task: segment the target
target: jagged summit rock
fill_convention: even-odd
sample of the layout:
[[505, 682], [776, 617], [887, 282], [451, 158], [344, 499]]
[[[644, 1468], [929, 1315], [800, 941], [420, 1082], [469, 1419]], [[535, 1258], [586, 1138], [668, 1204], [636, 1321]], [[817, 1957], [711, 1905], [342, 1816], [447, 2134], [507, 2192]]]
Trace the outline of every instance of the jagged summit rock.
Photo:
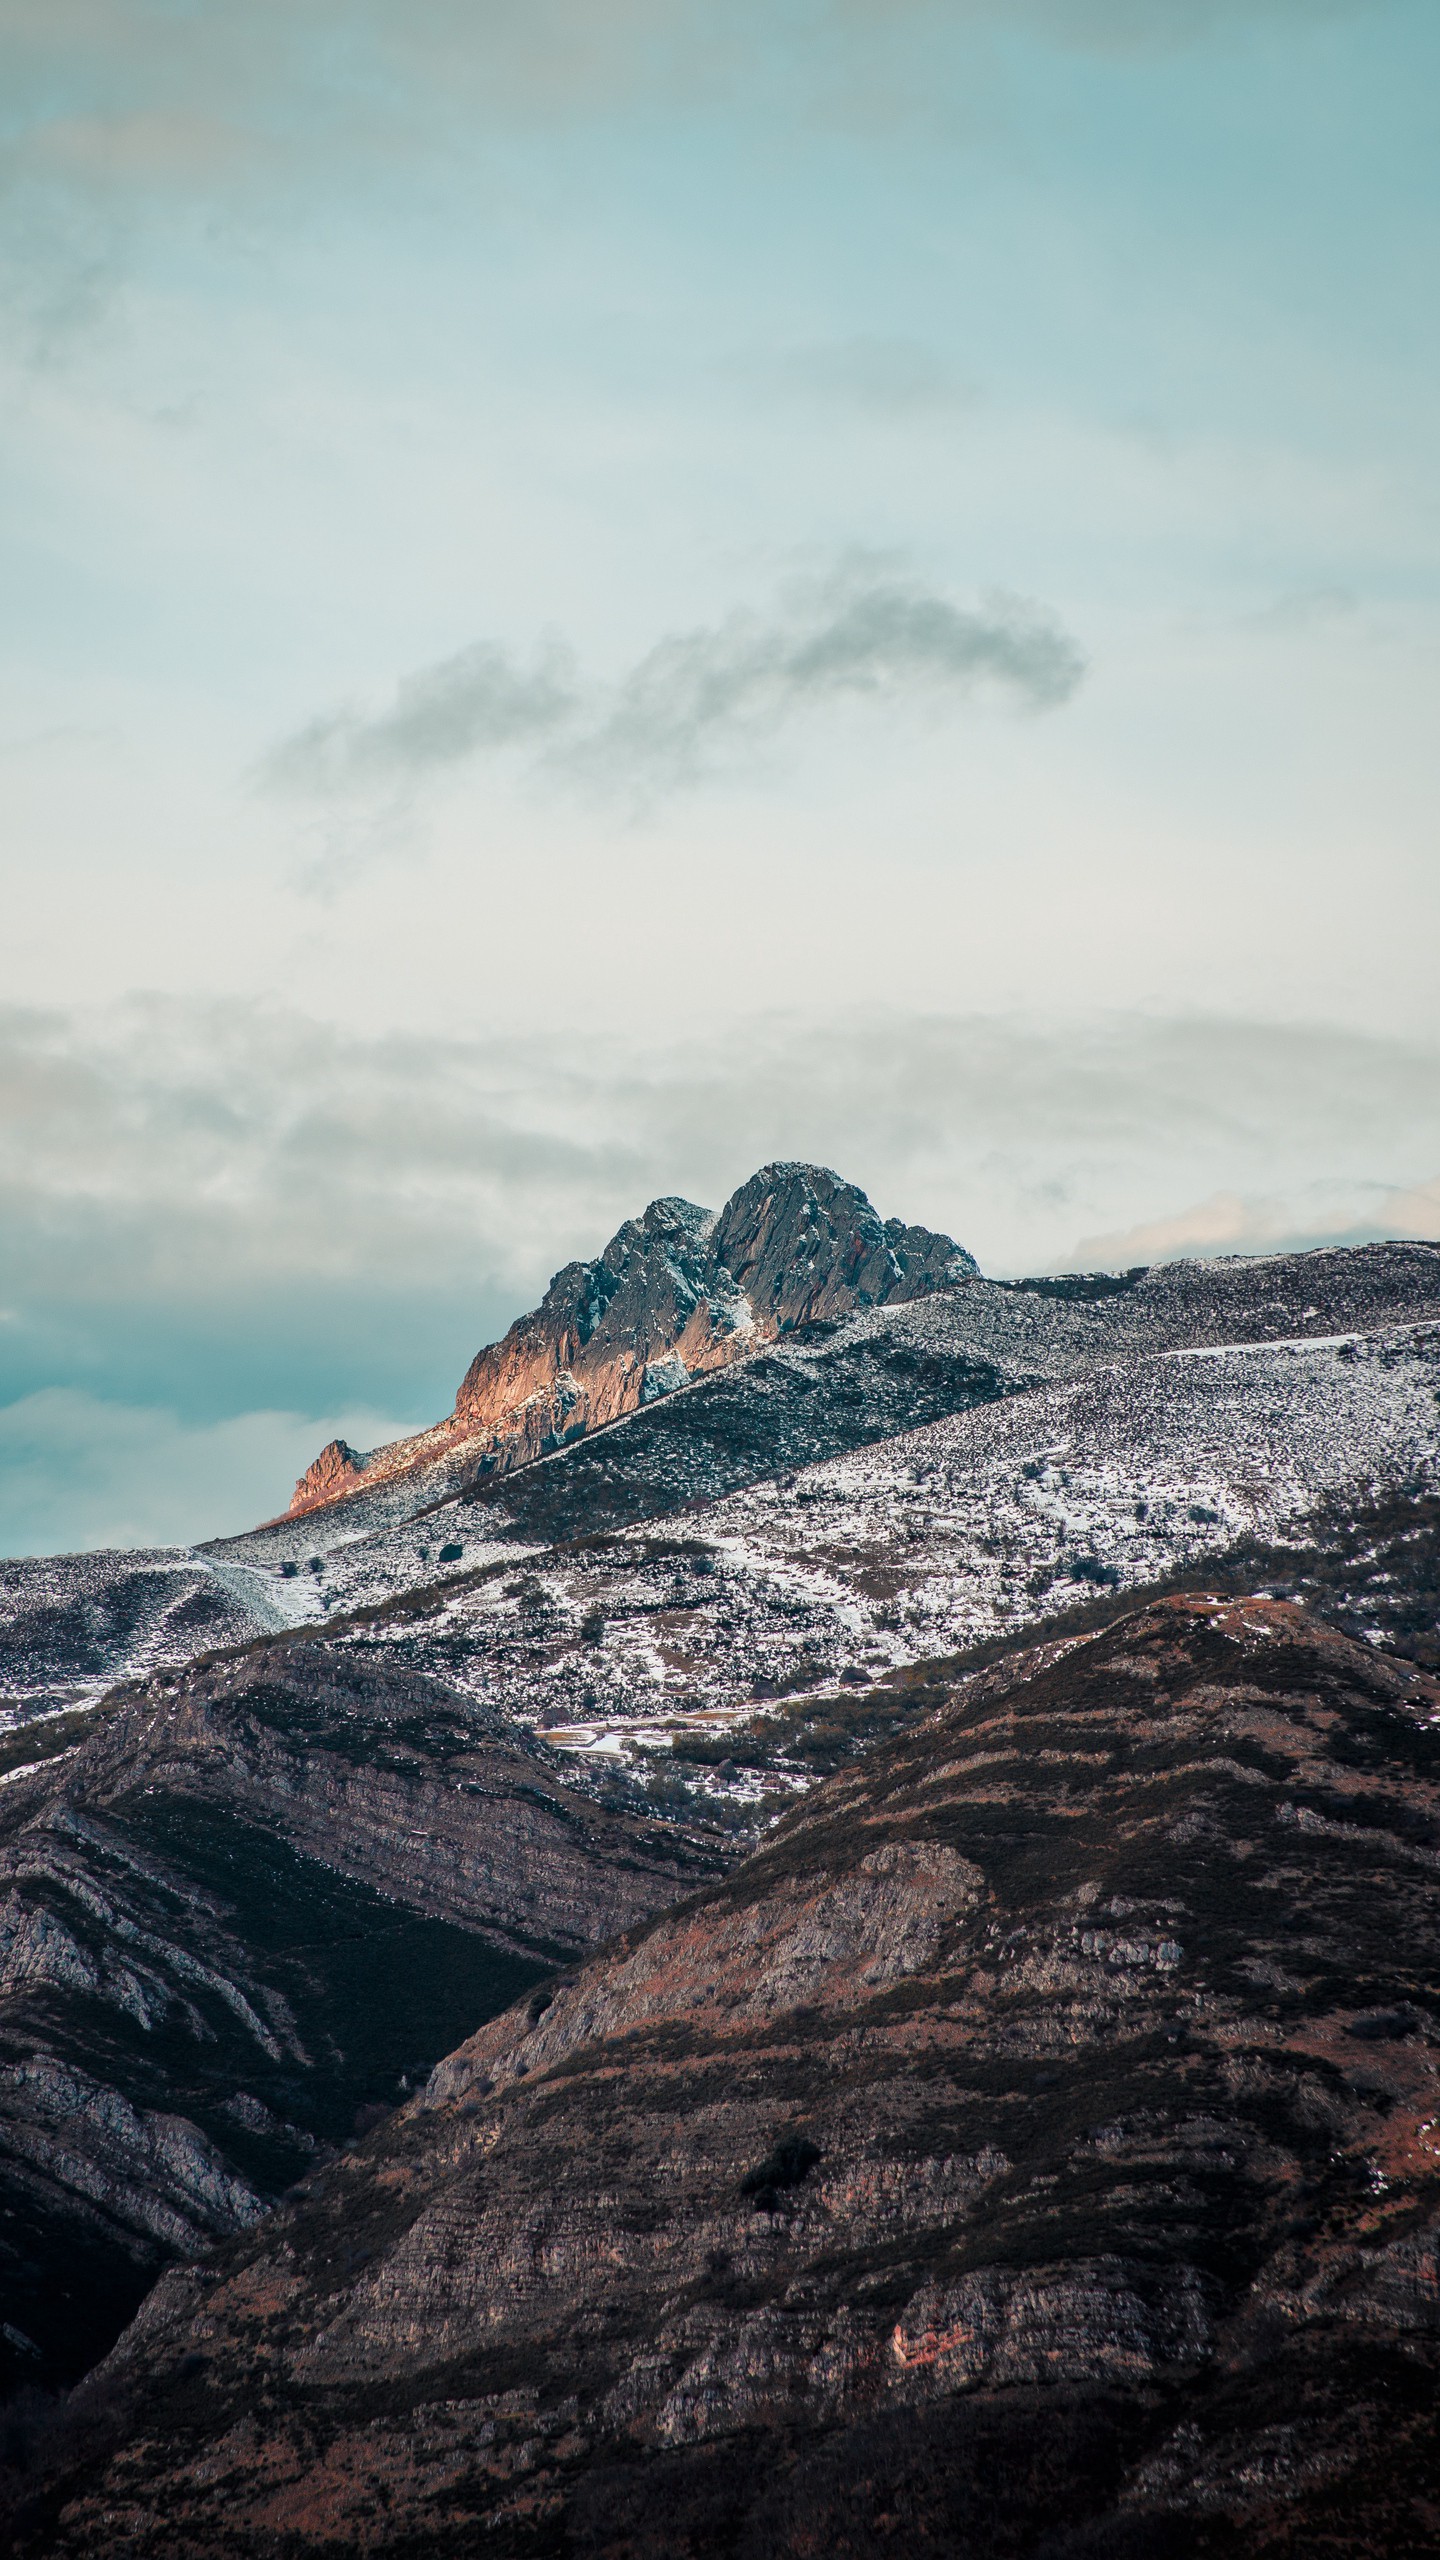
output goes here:
[[837, 1321], [861, 1308], [913, 1299], [978, 1274], [978, 1263], [949, 1237], [893, 1219], [882, 1223], [864, 1193], [827, 1170], [806, 1164], [780, 1163], [764, 1167], [732, 1196], [715, 1224], [714, 1249], [718, 1264], [729, 1272], [755, 1312], [756, 1324], [768, 1337], [814, 1321]]
[[337, 1439], [327, 1445], [296, 1485], [288, 1516], [324, 1508], [366, 1486], [425, 1468], [465, 1445], [477, 1476], [508, 1472], [762, 1347], [782, 1333], [945, 1289], [979, 1273], [973, 1257], [947, 1236], [893, 1219], [882, 1222], [866, 1195], [825, 1167], [789, 1162], [766, 1165], [735, 1192], [719, 1214], [673, 1195], [653, 1200], [638, 1219], [627, 1220], [593, 1261], [568, 1263], [555, 1275], [540, 1305], [479, 1353], [462, 1380], [451, 1417], [424, 1433], [366, 1454]]
[[753, 1317], [742, 1293], [712, 1250], [715, 1213], [676, 1197], [652, 1201], [638, 1220], [626, 1220], [595, 1261], [569, 1263], [554, 1277], [539, 1308], [517, 1320], [503, 1339], [479, 1352], [462, 1382], [455, 1404], [456, 1421], [491, 1432], [522, 1412], [521, 1436], [528, 1445], [539, 1436], [553, 1445], [608, 1420], [699, 1372], [726, 1363], [754, 1333]]

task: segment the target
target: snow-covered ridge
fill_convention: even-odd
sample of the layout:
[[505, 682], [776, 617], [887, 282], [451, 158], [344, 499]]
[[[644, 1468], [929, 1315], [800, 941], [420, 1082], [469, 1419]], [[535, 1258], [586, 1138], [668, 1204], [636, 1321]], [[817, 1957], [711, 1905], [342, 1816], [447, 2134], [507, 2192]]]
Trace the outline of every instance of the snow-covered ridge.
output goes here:
[[[112, 1684], [216, 1648], [308, 1623], [340, 1630], [351, 1614], [443, 1586], [406, 1629], [365, 1638], [425, 1650], [440, 1633], [481, 1694], [601, 1732], [693, 1696], [700, 1711], [735, 1715], [763, 1684], [862, 1673], [1046, 1615], [1101, 1579], [1132, 1587], [1336, 1493], [1362, 1500], [1433, 1468], [1440, 1248], [1413, 1244], [1160, 1269], [1086, 1297], [975, 1280], [778, 1339], [738, 1366], [698, 1379], [472, 1497], [462, 1482], [397, 1480], [318, 1513], [197, 1549], [12, 1562], [0, 1568], [0, 1715], [87, 1703]], [[714, 1550], [699, 1634], [672, 1640], [653, 1626], [666, 1576], [643, 1561], [646, 1525], [665, 1521]], [[506, 1586], [529, 1575], [556, 1623], [542, 1642]], [[575, 1537], [614, 1529], [621, 1564], [564, 1557]], [[607, 1631], [598, 1645], [577, 1631], [599, 1612]]]
[[790, 1473], [686, 1513], [669, 1542], [643, 1527], [624, 1531], [598, 1552], [512, 1552], [512, 1572], [454, 1585], [419, 1622], [405, 1614], [338, 1637], [393, 1648], [576, 1749], [615, 1752], [697, 1720], [717, 1726], [749, 1715], [764, 1698], [878, 1675], [1048, 1617], [1103, 1587], [1138, 1589], [1248, 1539], [1295, 1535], [1318, 1505], [1336, 1497], [1363, 1504], [1400, 1485], [1440, 1487], [1440, 1322], [1331, 1341], [1229, 1347], [1227, 1358], [1152, 1356], [1098, 1366], [1091, 1375], [1020, 1394]]

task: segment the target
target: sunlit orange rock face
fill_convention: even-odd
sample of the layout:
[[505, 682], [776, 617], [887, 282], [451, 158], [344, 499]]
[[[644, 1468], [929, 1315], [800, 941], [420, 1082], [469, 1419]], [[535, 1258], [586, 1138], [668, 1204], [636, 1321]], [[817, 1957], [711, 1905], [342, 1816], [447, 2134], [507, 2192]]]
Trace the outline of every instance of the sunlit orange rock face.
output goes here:
[[785, 1164], [766, 1167], [737, 1191], [718, 1215], [676, 1197], [653, 1201], [638, 1220], [627, 1220], [595, 1261], [565, 1265], [538, 1306], [477, 1355], [462, 1381], [451, 1417], [424, 1433], [368, 1454], [337, 1440], [328, 1444], [297, 1484], [288, 1515], [298, 1516], [462, 1450], [476, 1477], [507, 1472], [757, 1349], [778, 1334], [951, 1286], [977, 1271], [973, 1259], [945, 1235], [880, 1219], [863, 1193], [821, 1167]]
[[337, 1438], [327, 1443], [297, 1484], [295, 1495], [289, 1507], [291, 1513], [299, 1513], [325, 1504], [358, 1487], [363, 1481], [366, 1460], [363, 1453], [356, 1452], [345, 1440]]
[[160, 2287], [75, 2418], [72, 2448], [24, 2547], [74, 2560], [269, 2560], [337, 2551], [708, 2560], [716, 2553], [866, 2560], [1246, 2560], [1257, 2552], [1379, 2560], [1431, 2551], [1440, 2492], [1440, 1918], [1440, 1694], [1430, 1676], [1327, 1631], [1289, 1603], [1184, 1595], [975, 1672], [930, 1666], [928, 1715], [815, 1790], [728, 1879], [640, 1926], [474, 2034], [364, 2145], [317, 2170], [269, 2223]]

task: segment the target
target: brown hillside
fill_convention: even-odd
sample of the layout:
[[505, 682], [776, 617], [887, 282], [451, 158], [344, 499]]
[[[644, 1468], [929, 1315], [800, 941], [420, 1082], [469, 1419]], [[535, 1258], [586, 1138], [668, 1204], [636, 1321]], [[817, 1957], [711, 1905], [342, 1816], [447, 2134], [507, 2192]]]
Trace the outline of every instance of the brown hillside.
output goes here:
[[1440, 2353], [1440, 1736], [1436, 1683], [1274, 1602], [1181, 1597], [957, 1683], [925, 1726], [829, 1780], [731, 1877], [482, 2029], [402, 2112], [203, 2272], [168, 2277], [72, 2420], [63, 2486], [29, 2514], [26, 2552], [188, 2559], [356, 2551], [644, 2556], [934, 2555], [1415, 2554], [1435, 2548], [1440, 2482], [1433, 2418]]

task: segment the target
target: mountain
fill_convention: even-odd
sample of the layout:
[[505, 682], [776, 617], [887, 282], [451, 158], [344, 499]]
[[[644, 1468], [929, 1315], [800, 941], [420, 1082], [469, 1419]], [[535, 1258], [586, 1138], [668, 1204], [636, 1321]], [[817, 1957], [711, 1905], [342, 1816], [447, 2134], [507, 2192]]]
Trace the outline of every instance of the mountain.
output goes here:
[[387, 2107], [484, 2015], [721, 1866], [726, 1838], [576, 1792], [556, 1756], [526, 1732], [433, 1679], [300, 1643], [276, 1657], [265, 1648], [159, 1679], [120, 1701], [74, 1753], [18, 1770], [0, 1797], [0, 2365], [12, 2382], [71, 2381], [108, 2347], [165, 2264], [253, 2221], [317, 2153], [352, 2135], [358, 2111]]
[[[1259, 1526], [1302, 1515], [1318, 1493], [1390, 1486], [1429, 1463], [1434, 1403], [1424, 1382], [1440, 1317], [1440, 1248], [1402, 1244], [1008, 1284], [985, 1281], [947, 1240], [878, 1220], [861, 1195], [819, 1168], [789, 1168], [785, 1200], [792, 1264], [754, 1256], [755, 1207], [777, 1199], [770, 1173], [755, 1177], [723, 1212], [722, 1229], [755, 1294], [756, 1324], [726, 1362], [523, 1465], [493, 1469], [494, 1450], [460, 1434], [388, 1468], [380, 1459], [351, 1490], [257, 1530], [166, 1554], [20, 1560], [0, 1568], [0, 1721], [91, 1710], [113, 1686], [232, 1643], [323, 1624], [427, 1590], [449, 1570], [514, 1569], [522, 1554], [668, 1518], [902, 1434], [996, 1406], [995, 1423], [957, 1423], [933, 1445], [1002, 1453], [1007, 1429], [1053, 1446], [1052, 1497], [1071, 1441], [1093, 1487], [1090, 1508], [1051, 1501], [1049, 1518], [1072, 1533], [1070, 1552], [1040, 1535], [1040, 1509], [1019, 1484], [997, 1532], [980, 1524], [951, 1569], [981, 1590], [994, 1581], [985, 1540], [997, 1533], [1025, 1563], [1007, 1600], [1011, 1616], [1035, 1613], [1028, 1582], [1048, 1572], [1055, 1606], [1067, 1563], [1139, 1582]], [[1120, 1539], [1127, 1467], [1150, 1467], [1154, 1438], [1145, 1416], [1182, 1427], [1166, 1462], [1180, 1487], [1197, 1468], [1216, 1497], [1157, 1484], [1148, 1534], [1108, 1559], [1091, 1546]], [[835, 1270], [843, 1238], [899, 1237], [895, 1302], [834, 1314], [855, 1279]], [[1237, 1446], [1206, 1424], [1208, 1356], [1235, 1363], [1219, 1400], [1248, 1416]], [[905, 1652], [904, 1617], [877, 1639], [890, 1660]], [[1086, 1439], [1092, 1423], [1119, 1451], [1118, 1471]], [[860, 1204], [823, 1227], [811, 1202]], [[935, 1286], [940, 1244], [958, 1276]], [[1187, 1387], [1168, 1375], [1178, 1359], [1195, 1363]], [[1319, 1434], [1307, 1417], [1310, 1404], [1334, 1413]], [[867, 1295], [884, 1276], [862, 1259]], [[909, 1654], [926, 1650], [926, 1629], [915, 1628]]]
[[595, 1261], [568, 1264], [555, 1276], [539, 1308], [517, 1320], [502, 1341], [481, 1351], [464, 1375], [448, 1422], [366, 1455], [333, 1440], [295, 1487], [290, 1517], [330, 1506], [360, 1490], [460, 1466], [472, 1477], [511, 1471], [740, 1358], [779, 1335], [864, 1308], [915, 1299], [979, 1268], [949, 1237], [893, 1220], [882, 1223], [863, 1193], [821, 1167], [780, 1163], [765, 1167], [735, 1193], [718, 1215], [679, 1198], [661, 1198], [623, 1225]]
[[988, 1671], [936, 1679], [929, 1717], [818, 1787], [735, 1872], [482, 2027], [358, 2148], [311, 2172], [281, 2211], [192, 2271], [168, 2276], [71, 2418], [20, 2547], [69, 2559], [367, 2551], [525, 2555], [985, 2553], [1050, 2560], [1294, 2552], [1415, 2554], [1433, 2548], [1440, 2368], [1440, 1918], [1440, 1685], [1282, 1602], [1185, 1596], [1142, 1607], [1097, 1636], [1024, 1650]]
[[0, 1559], [0, 1728], [36, 1715], [83, 1708], [105, 1694], [116, 1680], [192, 1659], [197, 1652], [233, 1644], [286, 1622], [255, 1576], [231, 1570], [191, 1551], [161, 1550], [100, 1550], [81, 1555]]
[[[1310, 1543], [1318, 1505], [1348, 1513], [1434, 1481], [1440, 1457], [1440, 1250], [1387, 1246], [1164, 1271], [1061, 1289], [964, 1280], [947, 1291], [788, 1337], [509, 1476], [484, 1481], [393, 1521], [369, 1512], [367, 1496], [213, 1550], [336, 1643], [443, 1677], [594, 1765], [655, 1768], [654, 1753], [702, 1728], [719, 1738], [770, 1700], [883, 1681], [929, 1655], [1011, 1635], [1106, 1590], [1141, 1589], [1249, 1544]], [[745, 1800], [749, 1783], [735, 1770], [706, 1791]], [[301, 1538], [321, 1542], [309, 1571]]]
[[[441, 2131], [470, 2122], [444, 2056], [489, 2033], [582, 2078], [595, 2125], [593, 2251], [609, 2267], [632, 2156], [671, 2194], [646, 2079], [552, 2051], [577, 1981], [618, 1983], [647, 1931], [674, 1927], [675, 2007], [655, 2030], [675, 2066], [675, 2153], [776, 2064], [831, 2037], [825, 1984], [752, 2034], [734, 2081], [682, 1952], [690, 1913], [734, 1909], [849, 1788], [876, 1788], [835, 1889], [868, 1910], [891, 1784], [917, 1809], [951, 1778], [923, 1754], [988, 1698], [1049, 1696], [1046, 1679], [1134, 1683], [1167, 1629], [1197, 1771], [1219, 1766], [1206, 1697], [1245, 1723], [1251, 1620], [1306, 1691], [1340, 1780], [1339, 1696], [1385, 1695], [1396, 1837], [1413, 1818], [1416, 1875], [1427, 1874], [1427, 1779], [1394, 1736], [1424, 1726], [1440, 1656], [1440, 1248], [1409, 1243], [1009, 1283], [987, 1281], [951, 1241], [890, 1221], [823, 1168], [767, 1167], [718, 1215], [659, 1201], [473, 1363], [450, 1422], [302, 1493], [308, 1508], [193, 1550], [15, 1562], [0, 1573], [0, 2348], [20, 2389], [68, 2383], [107, 2351], [162, 2271], [216, 2267], [313, 2225], [269, 2219], [297, 2177], [349, 2198], [353, 2163], [438, 2195]], [[1023, 1807], [1008, 1830], [1009, 1776], [975, 1797], [960, 1856], [990, 1875], [972, 1826], [994, 1820], [1022, 1862], [995, 1890], [1025, 1932], [1024, 1874], [1078, 1823], [1128, 1857], [1124, 1788], [1083, 1812], [1073, 1767], [1034, 1706]], [[834, 2047], [876, 2052], [878, 2079], [855, 2121], [911, 2123], [946, 2037], [868, 2019]], [[434, 2449], [388, 2364], [368, 2401], [298, 2395], [324, 2441], [390, 2410], [420, 2479]], [[150, 2308], [117, 2363], [70, 2404], [30, 2469], [79, 2464], [141, 2347]], [[648, 2489], [623, 2530], [602, 2484], [554, 2549], [643, 2551]], [[931, 1867], [901, 1862], [874, 1889], [929, 1969]], [[509, 2394], [584, 2399], [495, 2306]], [[821, 2426], [838, 2481], [889, 2408], [846, 2385]], [[717, 2548], [799, 2550], [764, 2510], [738, 2509], [717, 2453]], [[378, 2491], [374, 2530], [344, 2501], [344, 2542], [442, 2552], [428, 2509], [390, 2525]], [[1015, 2029], [1004, 1970], [976, 1960], [997, 2004], [965, 2031], [992, 2077]], [[705, 2354], [749, 2356], [752, 2269], [719, 2303]], [[837, 2240], [837, 2282], [861, 2330], [877, 2263]], [[302, 2271], [290, 2355], [320, 2354], [323, 2286]], [[1140, 2553], [1150, 2526], [1100, 2503], [1094, 2552]], [[1148, 1763], [1099, 1718], [1092, 1765], [1135, 1777]], [[672, 2313], [639, 2293], [614, 2312], [616, 2338], [663, 2330]], [[763, 2458], [810, 2500], [804, 2412], [793, 2446]], [[582, 2477], [600, 2484], [639, 2458], [623, 2426]], [[975, 2422], [1002, 2462], [1021, 2461], [1000, 2400]], [[745, 2178], [785, 2140], [826, 2145], [782, 2110]], [[740, 2014], [765, 1933], [725, 1976]], [[1282, 1861], [1267, 1903], [1315, 1883]], [[1138, 2390], [1191, 2391], [1163, 2359]], [[423, 2305], [411, 2323], [418, 2372], [433, 2344]], [[799, 2386], [782, 2358], [769, 2397], [788, 2408]], [[930, 2513], [906, 2470], [896, 2512]], [[787, 2212], [784, 2163], [758, 2183]], [[1335, 1967], [1372, 1962], [1342, 1931]], [[1142, 1899], [1129, 1866], [1104, 1891]], [[251, 2516], [234, 2548], [265, 2548]]]

